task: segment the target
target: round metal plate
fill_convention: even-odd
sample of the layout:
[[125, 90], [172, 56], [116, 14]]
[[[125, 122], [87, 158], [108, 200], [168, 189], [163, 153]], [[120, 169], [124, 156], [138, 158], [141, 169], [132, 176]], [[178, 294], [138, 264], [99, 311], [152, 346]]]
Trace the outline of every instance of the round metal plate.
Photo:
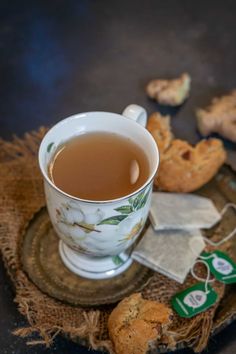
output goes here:
[[102, 305], [116, 302], [134, 292], [139, 291], [145, 286], [153, 273], [147, 268], [135, 262], [123, 273], [111, 279], [97, 280], [86, 279], [74, 274], [68, 270], [62, 262], [59, 255], [58, 246], [59, 239], [53, 229], [48, 214], [47, 209], [43, 208], [40, 212], [35, 215], [29, 226], [23, 239], [22, 254], [22, 259], [23, 267], [32, 281], [44, 292], [55, 298], [69, 303], [74, 305], [91, 306]]

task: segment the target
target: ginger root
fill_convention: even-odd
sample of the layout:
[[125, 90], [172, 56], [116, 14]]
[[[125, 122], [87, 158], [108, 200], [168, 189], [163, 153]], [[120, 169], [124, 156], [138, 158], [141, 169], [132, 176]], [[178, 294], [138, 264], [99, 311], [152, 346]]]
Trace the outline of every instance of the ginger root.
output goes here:
[[218, 133], [223, 137], [228, 139], [236, 143], [236, 89], [228, 95], [223, 96], [218, 98], [214, 98], [209, 106], [204, 109], [197, 109], [196, 113], [198, 124], [198, 128], [200, 133], [204, 136], [206, 136], [212, 133]]
[[156, 100], [159, 103], [164, 105], [177, 106], [183, 103], [189, 95], [191, 79], [188, 73], [183, 73], [179, 78], [168, 80], [161, 79], [151, 80], [148, 84], [146, 88], [147, 95], [151, 98]]

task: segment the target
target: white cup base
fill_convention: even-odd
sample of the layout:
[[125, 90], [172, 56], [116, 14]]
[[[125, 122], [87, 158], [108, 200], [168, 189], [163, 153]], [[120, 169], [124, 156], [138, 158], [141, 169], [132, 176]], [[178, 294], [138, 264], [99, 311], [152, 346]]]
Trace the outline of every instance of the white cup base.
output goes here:
[[76, 252], [69, 247], [61, 240], [59, 242], [59, 253], [64, 264], [69, 270], [78, 275], [85, 278], [94, 279], [106, 279], [111, 278], [120, 274], [127, 270], [132, 263], [132, 258], [127, 254], [123, 252], [118, 255], [114, 256], [98, 257], [93, 257], [81, 254]]

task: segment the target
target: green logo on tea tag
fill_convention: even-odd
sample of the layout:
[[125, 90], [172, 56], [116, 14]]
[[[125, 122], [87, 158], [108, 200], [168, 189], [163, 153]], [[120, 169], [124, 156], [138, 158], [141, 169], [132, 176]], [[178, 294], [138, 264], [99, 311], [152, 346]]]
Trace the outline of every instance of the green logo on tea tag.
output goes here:
[[211, 272], [215, 277], [218, 280], [223, 283], [228, 284], [235, 283], [236, 281], [236, 265], [230, 257], [226, 254], [218, 250], [215, 251], [211, 253], [209, 253], [203, 252], [201, 256], [209, 266]]
[[175, 310], [181, 317], [190, 318], [194, 316], [199, 313], [204, 311], [210, 307], [216, 302], [218, 297], [216, 292], [212, 288], [208, 283], [206, 292], [206, 283], [198, 283], [193, 286], [181, 292], [176, 294], [171, 300], [172, 306]]

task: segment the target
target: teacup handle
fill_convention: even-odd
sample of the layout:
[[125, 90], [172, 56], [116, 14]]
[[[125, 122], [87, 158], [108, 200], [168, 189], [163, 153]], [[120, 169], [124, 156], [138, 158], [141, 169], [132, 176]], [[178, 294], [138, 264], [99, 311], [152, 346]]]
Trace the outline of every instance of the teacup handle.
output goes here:
[[142, 107], [138, 105], [134, 104], [130, 104], [132, 105], [127, 106], [122, 113], [122, 115], [126, 117], [135, 121], [144, 127], [146, 127], [147, 121], [147, 114], [146, 110]]

